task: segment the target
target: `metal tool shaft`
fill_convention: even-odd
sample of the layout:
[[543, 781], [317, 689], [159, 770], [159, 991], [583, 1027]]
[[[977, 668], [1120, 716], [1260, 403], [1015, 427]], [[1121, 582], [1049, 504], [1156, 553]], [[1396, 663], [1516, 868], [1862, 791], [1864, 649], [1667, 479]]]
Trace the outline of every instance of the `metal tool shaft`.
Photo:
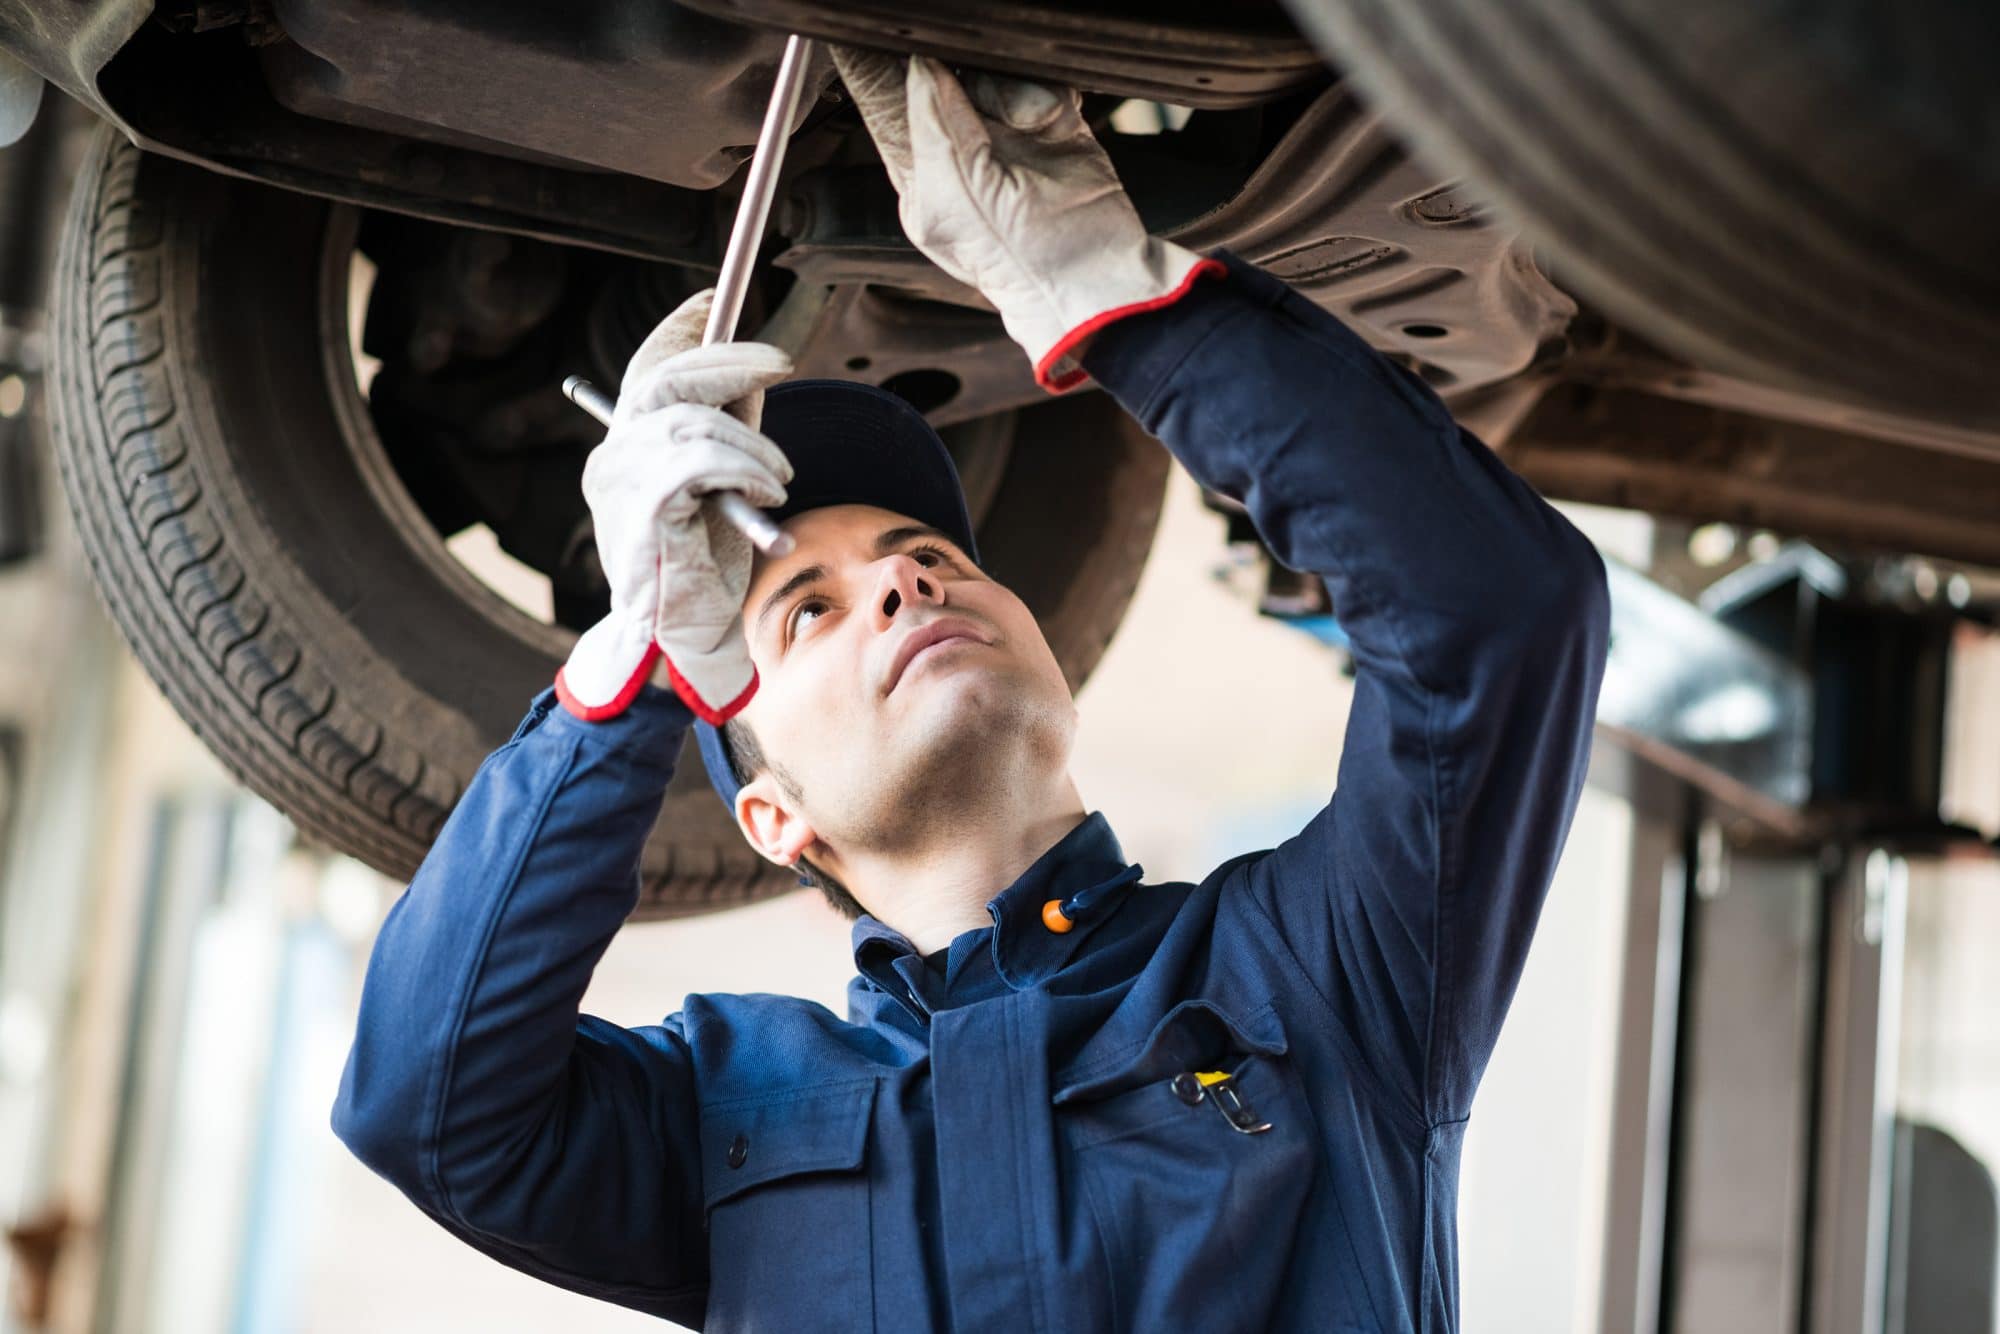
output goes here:
[[785, 152], [816, 43], [795, 34], [788, 36], [777, 73], [775, 85], [748, 168], [743, 191], [716, 284], [715, 295], [703, 338], [703, 345], [728, 341], [735, 336], [748, 285], [773, 201]]
[[[702, 342], [704, 346], [734, 338], [779, 179], [780, 170], [815, 45], [811, 40], [793, 34], [787, 38], [772, 95], [746, 175], [743, 192], [725, 252]], [[717, 492], [712, 499], [726, 519], [768, 556], [781, 556], [793, 550], [793, 540], [767, 515], [736, 492]], [[615, 406], [612, 398], [586, 380], [572, 375], [563, 383], [564, 394], [606, 426]]]

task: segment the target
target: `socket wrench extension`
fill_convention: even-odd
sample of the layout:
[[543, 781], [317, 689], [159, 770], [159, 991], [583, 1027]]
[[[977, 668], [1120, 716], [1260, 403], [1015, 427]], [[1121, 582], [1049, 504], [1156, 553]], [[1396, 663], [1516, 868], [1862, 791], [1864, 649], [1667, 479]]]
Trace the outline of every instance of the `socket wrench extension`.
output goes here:
[[[733, 339], [773, 200], [788, 140], [816, 43], [794, 34], [787, 37], [773, 91], [747, 171], [744, 188], [727, 245], [703, 339], [703, 346]], [[736, 492], [718, 492], [711, 498], [726, 518], [768, 556], [781, 556], [792, 550], [793, 542], [770, 517]], [[571, 376], [563, 382], [564, 395], [607, 426], [614, 406], [613, 398], [580, 377]]]

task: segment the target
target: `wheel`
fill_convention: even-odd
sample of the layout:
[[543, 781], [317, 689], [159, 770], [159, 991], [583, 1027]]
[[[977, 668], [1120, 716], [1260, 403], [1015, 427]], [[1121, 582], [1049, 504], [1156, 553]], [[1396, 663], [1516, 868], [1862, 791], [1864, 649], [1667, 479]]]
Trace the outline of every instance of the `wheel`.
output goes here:
[[[78, 178], [58, 257], [50, 327], [54, 439], [65, 490], [104, 600], [139, 660], [188, 724], [236, 775], [316, 838], [398, 878], [411, 874], [480, 760], [507, 739], [533, 694], [551, 681], [574, 630], [530, 619], [452, 559], [443, 534], [403, 484], [356, 383], [345, 309], [353, 211], [139, 152], [106, 126]], [[1023, 592], [1074, 682], [1088, 674], [1121, 616], [1151, 542], [1166, 482], [1167, 457], [1101, 395], [1055, 401], [949, 433], [984, 501], [979, 535], [993, 573]], [[643, 916], [698, 912], [764, 897], [791, 885], [745, 846], [688, 752], [642, 860]], [[1034, 447], [1009, 448], [1017, 424]]]
[[1553, 271], [1616, 318], [1710, 368], [1800, 388], [1843, 402], [1967, 426], [2000, 427], [2000, 384], [1991, 371], [2000, 347], [2000, 256], [1991, 221], [2000, 209], [2000, 98], [1987, 67], [2000, 42], [2000, 8], [1970, 0], [1801, 5], [1772, 0], [1601, 0], [1286, 0], [1301, 24], [1427, 154], [1487, 192], [1550, 249]]

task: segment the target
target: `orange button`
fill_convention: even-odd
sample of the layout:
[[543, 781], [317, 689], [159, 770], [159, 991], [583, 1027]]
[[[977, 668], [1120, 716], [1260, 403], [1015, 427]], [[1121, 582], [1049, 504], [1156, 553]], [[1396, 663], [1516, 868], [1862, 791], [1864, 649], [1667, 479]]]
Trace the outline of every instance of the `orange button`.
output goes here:
[[1065, 933], [1072, 929], [1074, 922], [1062, 912], [1061, 900], [1052, 899], [1045, 902], [1042, 911], [1042, 919], [1047, 929], [1057, 934]]

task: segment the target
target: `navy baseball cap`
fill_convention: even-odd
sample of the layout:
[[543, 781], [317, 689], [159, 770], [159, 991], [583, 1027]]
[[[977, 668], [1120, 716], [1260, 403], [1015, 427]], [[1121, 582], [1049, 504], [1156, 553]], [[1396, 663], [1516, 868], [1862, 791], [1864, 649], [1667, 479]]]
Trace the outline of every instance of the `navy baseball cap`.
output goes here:
[[[766, 391], [760, 428], [786, 455], [794, 470], [784, 506], [769, 512], [780, 521], [814, 509], [843, 504], [871, 505], [912, 518], [946, 533], [976, 563], [978, 555], [959, 474], [942, 440], [914, 405], [888, 390], [843, 379], [805, 379], [785, 382]], [[739, 788], [721, 730], [697, 720], [694, 730], [710, 782], [732, 813]]]

